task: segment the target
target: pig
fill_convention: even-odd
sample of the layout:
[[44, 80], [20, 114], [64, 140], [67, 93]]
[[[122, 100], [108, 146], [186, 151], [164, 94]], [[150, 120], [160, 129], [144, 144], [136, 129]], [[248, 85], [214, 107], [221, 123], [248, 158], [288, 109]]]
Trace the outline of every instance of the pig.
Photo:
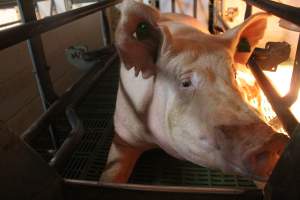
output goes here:
[[[100, 178], [100, 182], [126, 183], [136, 162], [142, 152], [154, 148], [161, 148], [166, 152], [176, 158], [189, 161], [193, 163], [213, 169], [219, 169], [226, 173], [242, 175], [257, 180], [263, 181], [267, 180], [282, 151], [288, 141], [288, 137], [281, 133], [277, 133], [263, 121], [258, 112], [246, 103], [240, 92], [235, 79], [235, 65], [246, 63], [259, 40], [263, 37], [268, 15], [264, 13], [259, 13], [252, 16], [240, 25], [219, 35], [210, 35], [196, 19], [184, 15], [176, 14], [161, 13], [156, 9], [133, 0], [125, 0], [120, 7], [121, 11], [121, 17], [115, 33], [115, 44], [121, 60], [120, 79], [114, 116], [115, 135], [109, 153], [105, 169]], [[240, 40], [248, 42], [249, 47], [248, 51], [239, 51]]]

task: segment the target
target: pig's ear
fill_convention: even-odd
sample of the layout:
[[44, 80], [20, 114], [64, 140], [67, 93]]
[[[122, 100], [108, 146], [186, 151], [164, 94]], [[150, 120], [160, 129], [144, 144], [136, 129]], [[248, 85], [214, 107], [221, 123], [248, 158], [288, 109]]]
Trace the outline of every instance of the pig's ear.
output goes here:
[[134, 67], [136, 76], [139, 74], [140, 70], [144, 78], [147, 78], [154, 74], [156, 70], [156, 62], [158, 58], [161, 49], [165, 40], [165, 28], [160, 28], [157, 23], [161, 14], [153, 8], [138, 2], [132, 0], [128, 0], [123, 2], [121, 6], [121, 18], [116, 31], [116, 46], [122, 61], [129, 70]]
[[270, 15], [266, 13], [259, 13], [252, 16], [246, 20], [240, 25], [232, 29], [231, 29], [224, 33], [222, 37], [226, 38], [227, 44], [232, 50], [233, 51], [234, 61], [238, 63], [245, 64], [246, 64], [252, 52], [257, 44], [258, 44], [259, 40], [263, 38], [265, 29], [266, 29], [267, 23], [267, 17]]

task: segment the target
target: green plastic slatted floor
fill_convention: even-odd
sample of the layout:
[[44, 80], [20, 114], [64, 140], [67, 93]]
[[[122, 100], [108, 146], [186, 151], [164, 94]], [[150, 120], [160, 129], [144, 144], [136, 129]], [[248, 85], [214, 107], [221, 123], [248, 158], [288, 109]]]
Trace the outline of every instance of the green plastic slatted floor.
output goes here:
[[[104, 74], [99, 82], [86, 97], [78, 108], [77, 112], [83, 122], [86, 132], [80, 145], [70, 158], [62, 174], [66, 178], [85, 180], [98, 180], [102, 170], [104, 168], [109, 147], [113, 136], [112, 133], [113, 127], [112, 122], [112, 118], [115, 105], [116, 93], [118, 85], [119, 71], [119, 65], [115, 63]], [[143, 154], [136, 165], [133, 173], [129, 181], [131, 183], [146, 184], [188, 186], [211, 187], [223, 187], [246, 188], [252, 189], [256, 187], [253, 182], [241, 177], [236, 176], [226, 175], [220, 172], [201, 167], [185, 161], [179, 161], [169, 156], [160, 150], [153, 150]], [[65, 119], [59, 118], [55, 127], [56, 136], [58, 134], [61, 141], [65, 138], [70, 129]], [[38, 151], [42, 153], [44, 148], [37, 147]]]
[[143, 184], [165, 185], [180, 186], [190, 186], [213, 187], [228, 187], [243, 188], [247, 188], [251, 189], [256, 188], [255, 184], [251, 181], [242, 177], [223, 174], [222, 172], [215, 170], [211, 170], [194, 164], [189, 162], [185, 161], [178, 160], [168, 155], [161, 150], [152, 150], [143, 154], [139, 161], [136, 165], [133, 173], [129, 181], [129, 182]]

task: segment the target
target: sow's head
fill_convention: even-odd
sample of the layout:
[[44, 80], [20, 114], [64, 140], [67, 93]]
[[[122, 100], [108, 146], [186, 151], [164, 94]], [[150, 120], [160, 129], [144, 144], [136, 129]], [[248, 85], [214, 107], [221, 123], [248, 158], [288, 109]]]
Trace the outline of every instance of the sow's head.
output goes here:
[[[264, 13], [253, 15], [242, 24], [220, 35], [212, 35], [201, 32], [195, 27], [169, 20], [165, 20], [161, 14], [156, 10], [143, 4], [128, 0], [121, 7], [121, 18], [116, 33], [116, 45], [123, 64], [129, 69], [134, 68], [136, 75], [140, 73], [146, 79], [154, 75], [155, 81], [154, 90], [159, 90], [153, 101], [157, 102], [158, 108], [152, 115], [162, 116], [157, 123], [165, 135], [158, 138], [163, 138], [163, 142], [158, 141], [159, 145], [168, 152], [175, 152], [176, 156], [206, 167], [220, 169], [225, 172], [243, 175], [259, 180], [266, 180], [270, 174], [288, 140], [286, 136], [276, 132], [261, 120], [257, 112], [244, 101], [237, 86], [234, 73], [234, 67], [236, 63], [245, 64], [259, 40], [263, 37], [268, 15]], [[241, 50], [241, 41], [246, 42], [246, 52]]]

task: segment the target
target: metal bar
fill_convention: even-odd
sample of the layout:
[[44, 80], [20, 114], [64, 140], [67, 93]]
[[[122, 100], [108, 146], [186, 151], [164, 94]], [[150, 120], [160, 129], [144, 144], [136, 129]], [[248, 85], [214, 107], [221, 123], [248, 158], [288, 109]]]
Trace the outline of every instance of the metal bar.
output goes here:
[[[84, 135], [84, 128], [81, 121], [77, 115], [74, 108], [78, 103], [83, 96], [85, 96], [86, 95], [81, 95], [76, 98], [71, 100], [73, 100], [72, 104], [67, 107], [66, 111], [66, 115], [71, 125], [72, 129], [68, 136], [59, 149], [55, 155], [51, 160], [49, 164], [53, 167], [57, 169], [59, 171], [63, 169], [64, 165], [69, 157], [76, 148], [79, 143]], [[88, 88], [90, 88], [99, 78], [106, 69], [118, 58], [118, 54], [114, 54], [108, 61], [102, 69], [98, 71], [98, 72], [95, 76], [91, 78], [90, 83]], [[81, 93], [84, 94], [88, 91], [86, 90]], [[80, 92], [80, 90], [76, 92]]]
[[206, 187], [184, 186], [178, 186], [156, 185], [138, 184], [124, 183], [113, 183], [93, 181], [81, 180], [68, 179], [64, 179], [64, 180], [66, 184], [75, 185], [82, 185], [92, 187], [109, 187], [119, 189], [123, 189], [136, 190], [154, 192], [171, 192], [192, 193], [201, 193], [222, 194], [241, 194], [247, 190], [245, 189], [240, 189], [232, 187], [233, 188], [227, 187], [228, 188], [216, 187]]
[[214, 0], [209, 0], [209, 6], [208, 4], [209, 8], [208, 7], [209, 11], [209, 15], [208, 24], [208, 28], [210, 33], [213, 34], [215, 33], [214, 26], [214, 16], [215, 18], [214, 9]]
[[56, 4], [54, 0], [50, 0], [50, 16], [53, 16], [54, 12], [54, 9], [56, 9]]
[[298, 124], [297, 120], [291, 112], [288, 107], [282, 105], [282, 101], [280, 97], [272, 85], [264, 74], [261, 69], [255, 62], [255, 57], [253, 56], [249, 59], [248, 63], [249, 67], [251, 70], [261, 88], [268, 99], [271, 105], [281, 122], [282, 122], [283, 126], [290, 136], [293, 137], [292, 133]]
[[[55, 94], [53, 86], [49, 74], [44, 51], [42, 42], [41, 37], [37, 35], [27, 41], [27, 44], [33, 66], [33, 72], [37, 83], [37, 87], [39, 92], [42, 104], [44, 111], [46, 111], [51, 104], [57, 99], [57, 95]], [[25, 0], [18, 0], [19, 9], [23, 23], [31, 21], [36, 21], [35, 9], [33, 1]], [[58, 143], [51, 127], [49, 129], [50, 135], [54, 149], [56, 150]]]
[[244, 17], [244, 21], [245, 20], [252, 15], [252, 6], [250, 4], [246, 4], [246, 9]]
[[100, 16], [100, 21], [102, 36], [102, 38], [104, 46], [108, 46], [111, 45], [111, 37], [110, 26], [108, 18], [106, 13], [106, 9], [104, 9], [100, 12], [101, 18]]
[[193, 17], [196, 18], [197, 18], [197, 14], [198, 4], [198, 0], [194, 0], [193, 5]]
[[40, 20], [27, 23], [19, 26], [4, 30], [0, 32], [0, 50], [8, 47], [18, 43], [36, 35], [43, 33], [61, 26], [68, 23], [86, 16], [103, 9], [121, 2], [123, 0], [113, 0], [107, 1], [101, 1], [97, 3], [77, 9], [73, 10]]
[[160, 1], [159, 0], [155, 0], [155, 7], [158, 9], [160, 9]]
[[14, 21], [3, 24], [0, 24], [0, 28], [2, 28], [6, 26], [12, 25], [18, 23], [22, 22], [20, 21], [22, 20], [16, 20], [18, 21]]
[[229, 26], [220, 15], [217, 15], [217, 19], [218, 21], [222, 26], [222, 27], [224, 30], [225, 31], [229, 29]]
[[175, 13], [176, 9], [176, 4], [175, 6], [176, 2], [177, 1], [173, 0], [171, 2], [171, 9], [172, 13]]
[[0, 9], [3, 9], [13, 7], [17, 5], [17, 3], [15, 2], [1, 2], [0, 5]]
[[49, 107], [48, 111], [42, 114], [37, 121], [34, 122], [21, 136], [26, 142], [30, 144], [33, 139], [40, 134], [44, 132], [46, 127], [51, 123], [51, 121], [55, 116], [58, 113], [64, 112], [65, 108], [69, 105], [71, 101], [73, 102], [78, 100], [85, 96], [85, 95], [109, 66], [111, 64], [117, 59], [116, 53], [112, 58], [108, 60], [104, 67], [100, 69], [95, 68], [91, 70], [87, 73], [67, 91], [57, 100]]
[[66, 115], [70, 124], [71, 124], [72, 130], [69, 134], [69, 135], [65, 140], [59, 149], [51, 160], [49, 164], [50, 166], [54, 167], [57, 171], [61, 171], [67, 159], [72, 153], [80, 142], [82, 138], [84, 135], [84, 128], [82, 123], [72, 106], [68, 106], [66, 110]]
[[259, 8], [276, 16], [284, 19], [294, 23], [299, 26], [300, 26], [300, 8], [295, 7], [288, 5], [287, 5], [273, 1], [267, 0], [245, 0], [247, 4], [258, 7]]
[[298, 37], [298, 42], [296, 54], [293, 69], [292, 75], [289, 92], [285, 97], [284, 95], [283, 99], [284, 105], [289, 107], [297, 100], [300, 84], [300, 33]]
[[73, 2], [69, 0], [64, 0], [64, 4], [67, 11], [72, 10], [72, 4]]
[[103, 197], [106, 199], [118, 199], [124, 196], [129, 199], [133, 200], [144, 199], [142, 200], [165, 199], [179, 200], [186, 199], [192, 200], [207, 199], [221, 200], [229, 199], [258, 200], [263, 199], [263, 195], [261, 190], [247, 190], [231, 188], [227, 187], [228, 188], [212, 187], [210, 188], [206, 187], [174, 186], [151, 185], [133, 184], [104, 183], [103, 182], [64, 179], [64, 192], [66, 199], [74, 199], [75, 195], [77, 200], [86, 200], [87, 196], [96, 197], [92, 199], [97, 199], [97, 197]]
[[[6, 1], [0, 0], [0, 9], [2, 9], [9, 8], [10, 6], [10, 8], [16, 6], [17, 6], [17, 4], [16, 0], [12, 1], [13, 0], [8, 0]], [[34, 0], [34, 2], [42, 1], [46, 1], [44, 0]]]

